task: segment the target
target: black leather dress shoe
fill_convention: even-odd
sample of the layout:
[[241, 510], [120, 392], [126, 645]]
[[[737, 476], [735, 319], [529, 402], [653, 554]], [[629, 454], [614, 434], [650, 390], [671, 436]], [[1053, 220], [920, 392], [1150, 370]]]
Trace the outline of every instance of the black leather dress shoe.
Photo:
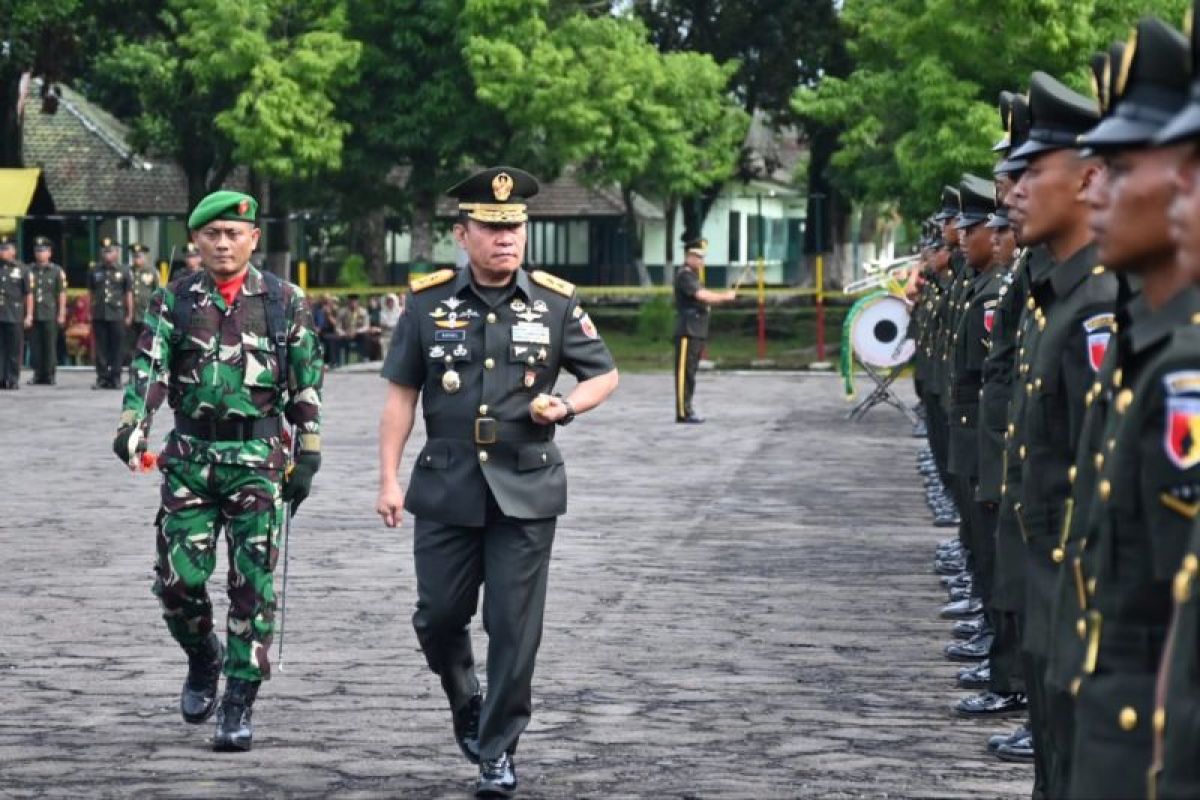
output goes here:
[[693, 414], [685, 417], [680, 417], [676, 419], [676, 423], [689, 424], [701, 424], [705, 422], [705, 419]]
[[1017, 741], [1021, 738], [1029, 736], [1030, 732], [1027, 726], [1024, 725], [1010, 733], [990, 736], [987, 742], [987, 751], [995, 754], [1001, 746]]
[[952, 636], [957, 639], [966, 640], [972, 639], [984, 632], [990, 629], [985, 616], [980, 616], [962, 620], [955, 623], [952, 629]]
[[949, 603], [940, 610], [939, 616], [944, 619], [965, 619], [979, 615], [983, 610], [982, 602], [976, 598], [969, 598], [966, 600]]
[[1001, 745], [996, 752], [997, 757], [1004, 761], [1025, 763], [1034, 761], [1034, 748], [1032, 734], [1020, 738]]
[[962, 523], [957, 514], [947, 512], [945, 513], [935, 513], [933, 523], [934, 527], [944, 528], [957, 527]]
[[986, 689], [990, 684], [991, 676], [990, 661], [986, 660], [975, 666], [960, 670], [957, 677], [957, 684], [963, 689]]
[[955, 713], [962, 717], [975, 718], [990, 716], [1007, 716], [1013, 714], [1022, 714], [1028, 709], [1028, 703], [1025, 695], [1021, 693], [998, 693], [990, 691], [985, 691], [979, 694], [962, 698], [954, 706]]
[[958, 662], [979, 661], [985, 659], [989, 656], [994, 637], [991, 633], [987, 632], [966, 641], [959, 641], [948, 644], [944, 649], [944, 654], [947, 659]]
[[188, 673], [181, 692], [180, 709], [184, 721], [193, 724], [198, 724], [207, 720], [215, 709], [224, 654], [224, 648], [218, 636], [212, 632], [200, 646], [187, 651], [188, 659]]
[[966, 562], [963, 560], [956, 560], [948, 559], [935, 562], [934, 570], [937, 575], [956, 575], [962, 572], [966, 569]]
[[970, 584], [965, 586], [952, 586], [948, 588], [948, 598], [951, 602], [955, 602], [967, 599], [971, 597], [973, 593], [973, 588]]
[[467, 760], [473, 764], [480, 764], [479, 747], [479, 724], [482, 701], [482, 695], [476, 694], [469, 699], [463, 706], [453, 713], [453, 723], [455, 739], [460, 749]]
[[517, 785], [517, 778], [515, 772], [515, 766], [510, 755], [505, 753], [496, 759], [483, 760], [480, 765], [480, 772], [476, 792], [476, 797], [487, 798], [509, 798], [514, 795]]

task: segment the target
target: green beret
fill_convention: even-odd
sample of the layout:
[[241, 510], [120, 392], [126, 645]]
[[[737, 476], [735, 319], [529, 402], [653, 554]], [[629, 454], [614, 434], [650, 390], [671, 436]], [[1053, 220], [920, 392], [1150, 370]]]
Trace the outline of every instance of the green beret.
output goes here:
[[192, 212], [188, 220], [188, 229], [197, 230], [215, 219], [255, 222], [258, 208], [258, 202], [248, 194], [229, 190], [221, 190], [209, 194], [200, 201]]

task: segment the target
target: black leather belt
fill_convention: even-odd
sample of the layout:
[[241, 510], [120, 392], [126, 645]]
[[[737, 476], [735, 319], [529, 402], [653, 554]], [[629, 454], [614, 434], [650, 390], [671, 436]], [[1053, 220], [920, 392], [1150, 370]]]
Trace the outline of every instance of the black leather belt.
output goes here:
[[491, 417], [477, 417], [470, 424], [463, 421], [436, 420], [425, 419], [428, 439], [465, 439], [481, 445], [501, 443], [528, 443], [548, 441], [553, 438], [554, 425], [539, 426], [532, 422], [510, 422], [497, 420]]
[[270, 438], [282, 435], [282, 419], [278, 416], [253, 419], [199, 420], [175, 414], [175, 430], [181, 434], [209, 441], [245, 441]]

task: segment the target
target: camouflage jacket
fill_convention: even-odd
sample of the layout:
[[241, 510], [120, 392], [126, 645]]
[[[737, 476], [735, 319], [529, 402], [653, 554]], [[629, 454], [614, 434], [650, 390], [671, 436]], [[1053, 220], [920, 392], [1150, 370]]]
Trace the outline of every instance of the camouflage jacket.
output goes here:
[[[319, 450], [319, 416], [323, 361], [308, 302], [299, 288], [289, 283], [284, 286], [288, 339], [285, 394], [279, 387], [280, 368], [274, 346], [267, 334], [265, 284], [260, 272], [251, 265], [240, 294], [230, 309], [207, 273], [193, 285], [188, 275], [153, 293], [133, 362], [134, 381], [126, 390], [120, 424], [139, 424], [148, 430], [154, 412], [166, 401], [177, 414], [201, 420], [255, 419], [283, 414], [294, 425], [303, 450]], [[172, 432], [160, 458], [272, 468], [284, 467], [285, 455], [280, 437], [247, 441], [208, 441]], [[174, 344], [174, 312], [182, 291], [193, 292], [195, 304], [187, 334]]]

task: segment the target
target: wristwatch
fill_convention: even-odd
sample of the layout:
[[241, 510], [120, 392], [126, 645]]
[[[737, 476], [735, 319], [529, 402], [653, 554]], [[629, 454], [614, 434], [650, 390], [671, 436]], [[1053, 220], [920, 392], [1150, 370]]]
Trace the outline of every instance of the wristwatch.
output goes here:
[[577, 413], [572, 403], [567, 398], [560, 398], [567, 411], [566, 416], [558, 420], [557, 424], [565, 426], [574, 420], [577, 415]]

